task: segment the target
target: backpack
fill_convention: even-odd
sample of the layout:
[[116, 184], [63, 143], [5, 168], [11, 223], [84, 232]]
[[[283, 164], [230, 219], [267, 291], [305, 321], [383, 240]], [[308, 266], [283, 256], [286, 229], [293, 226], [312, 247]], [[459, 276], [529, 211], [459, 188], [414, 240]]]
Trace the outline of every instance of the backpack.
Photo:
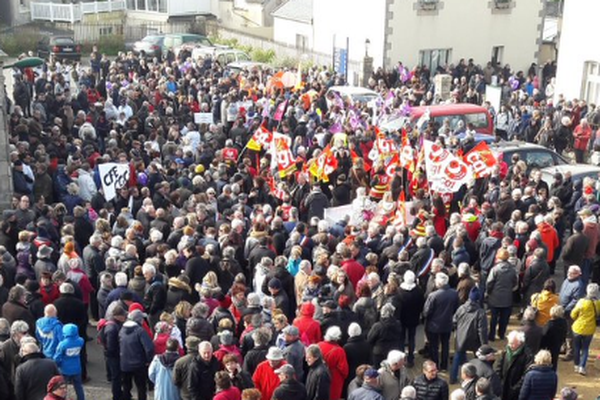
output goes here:
[[97, 343], [104, 347], [106, 346], [105, 332], [105, 328], [110, 325], [114, 325], [116, 323], [113, 321], [102, 318], [98, 321], [97, 328]]

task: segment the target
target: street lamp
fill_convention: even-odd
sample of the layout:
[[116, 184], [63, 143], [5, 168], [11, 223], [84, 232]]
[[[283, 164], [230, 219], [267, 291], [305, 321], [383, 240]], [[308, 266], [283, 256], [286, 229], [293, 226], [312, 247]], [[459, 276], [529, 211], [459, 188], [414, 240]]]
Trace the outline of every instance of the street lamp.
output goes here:
[[370, 56], [368, 55], [370, 46], [370, 40], [367, 38], [365, 41], [365, 57], [366, 57]]
[[373, 71], [373, 58], [369, 56], [370, 40], [367, 38], [365, 41], [365, 55], [363, 59], [363, 86], [367, 86], [370, 77]]

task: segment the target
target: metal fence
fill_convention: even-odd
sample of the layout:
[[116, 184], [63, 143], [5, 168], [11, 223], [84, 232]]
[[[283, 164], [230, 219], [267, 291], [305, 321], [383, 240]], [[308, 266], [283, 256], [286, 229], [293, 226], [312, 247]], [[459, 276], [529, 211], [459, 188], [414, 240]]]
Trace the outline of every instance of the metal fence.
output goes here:
[[185, 21], [158, 22], [156, 21], [146, 21], [142, 23], [131, 23], [127, 23], [95, 22], [76, 23], [72, 26], [74, 38], [77, 42], [84, 43], [91, 43], [96, 42], [105, 37], [118, 36], [122, 37], [126, 45], [130, 44], [148, 35], [188, 32], [189, 33], [205, 33], [199, 31], [199, 26], [191, 22]]
[[69, 22], [73, 23], [81, 20], [83, 14], [93, 14], [105, 12], [119, 11], [127, 9], [125, 0], [110, 0], [101, 2], [61, 4], [48, 2], [46, 3], [30, 2], [30, 9], [32, 21]]
[[[224, 27], [213, 21], [206, 21], [206, 31], [208, 35], [215, 36], [224, 39], [235, 39], [241, 45], [261, 49], [272, 49], [280, 60], [287, 58], [296, 60], [311, 61], [316, 65], [332, 66], [333, 62], [333, 55], [329, 53], [316, 52], [309, 49], [297, 48], [296, 46], [285, 43], [275, 41], [271, 39], [252, 34], [246, 31], [237, 30], [228, 27]], [[359, 84], [362, 74], [363, 60], [348, 60], [348, 82], [355, 85]]]

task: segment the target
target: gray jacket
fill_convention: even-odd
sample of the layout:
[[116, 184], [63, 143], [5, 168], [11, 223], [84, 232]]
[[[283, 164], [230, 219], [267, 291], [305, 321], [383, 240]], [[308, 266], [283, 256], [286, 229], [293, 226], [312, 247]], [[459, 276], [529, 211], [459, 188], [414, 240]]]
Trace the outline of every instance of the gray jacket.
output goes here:
[[502, 308], [511, 307], [513, 302], [513, 291], [518, 281], [516, 270], [513, 265], [504, 261], [497, 264], [491, 269], [487, 279], [486, 294], [489, 307]]
[[483, 344], [487, 344], [487, 321], [485, 312], [479, 304], [480, 303], [469, 300], [466, 303], [460, 306], [454, 315], [453, 320], [454, 329], [456, 330], [456, 351], [475, 351]]
[[299, 339], [291, 343], [287, 344], [283, 350], [285, 358], [288, 364], [292, 365], [294, 368], [297, 380], [302, 382], [304, 378], [304, 366], [305, 350], [304, 346]]
[[383, 361], [379, 370], [379, 378], [381, 389], [381, 394], [385, 400], [397, 400], [400, 396], [402, 389], [411, 384], [414, 378], [406, 367], [402, 367], [397, 378], [395, 374], [391, 369], [387, 361]]

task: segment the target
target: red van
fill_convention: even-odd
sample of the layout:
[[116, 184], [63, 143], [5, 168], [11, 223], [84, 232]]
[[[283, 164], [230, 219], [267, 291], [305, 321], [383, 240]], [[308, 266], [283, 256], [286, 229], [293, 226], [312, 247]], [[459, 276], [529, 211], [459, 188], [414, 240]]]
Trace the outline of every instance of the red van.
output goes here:
[[[459, 121], [463, 121], [465, 126], [471, 123], [477, 133], [494, 136], [494, 129], [491, 115], [485, 107], [466, 103], [459, 104], [437, 105], [429, 106], [415, 107], [411, 109], [409, 119], [414, 125], [423, 116], [429, 108], [430, 119], [433, 119], [440, 127], [445, 119], [449, 119], [451, 130], [455, 129]], [[382, 124], [382, 128], [389, 131], [393, 130], [400, 129], [406, 120], [406, 116], [389, 119]]]

